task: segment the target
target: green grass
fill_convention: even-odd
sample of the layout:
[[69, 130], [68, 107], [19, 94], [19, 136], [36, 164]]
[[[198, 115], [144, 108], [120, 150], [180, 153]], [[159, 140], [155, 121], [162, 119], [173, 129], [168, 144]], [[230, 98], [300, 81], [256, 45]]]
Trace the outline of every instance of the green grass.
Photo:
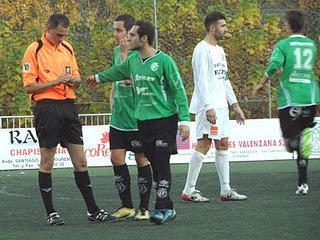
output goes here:
[[[198, 183], [197, 188], [213, 199], [210, 203], [197, 204], [180, 202], [179, 198], [186, 176], [188, 165], [172, 165], [173, 179], [173, 185], [171, 193], [178, 214], [176, 220], [160, 226], [153, 225], [147, 222], [124, 221], [110, 224], [96, 223], [89, 223], [86, 218], [86, 212], [84, 203], [74, 182], [72, 169], [55, 169], [53, 178], [55, 207], [66, 221], [64, 226], [52, 227], [45, 224], [46, 214], [40, 198], [37, 182], [37, 170], [19, 171], [0, 171], [0, 239], [20, 239], [43, 240], [48, 239], [85, 240], [90, 239], [97, 240], [101, 239], [108, 240], [132, 240], [139, 239], [158, 240], [172, 239], [177, 240], [202, 239], [255, 240], [276, 239], [287, 240], [304, 239], [312, 240], [320, 238], [320, 160], [314, 160], [309, 162], [309, 180], [310, 194], [305, 196], [295, 196], [297, 174], [295, 161], [278, 161], [231, 163], [231, 186], [248, 195], [248, 200], [244, 202], [222, 202], [218, 200], [219, 188], [217, 173], [213, 164], [204, 164]], [[119, 202], [112, 176], [112, 168], [91, 168], [90, 173], [94, 191], [98, 205], [108, 211], [112, 211], [119, 207]], [[138, 205], [138, 200], [136, 180], [136, 167], [130, 167], [133, 197], [135, 204]], [[153, 190], [150, 208], [154, 205], [154, 194]]]

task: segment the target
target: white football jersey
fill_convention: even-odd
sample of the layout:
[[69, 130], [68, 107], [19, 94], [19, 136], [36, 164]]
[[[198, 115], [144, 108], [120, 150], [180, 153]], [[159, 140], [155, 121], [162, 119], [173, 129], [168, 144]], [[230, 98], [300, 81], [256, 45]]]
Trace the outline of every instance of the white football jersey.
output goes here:
[[218, 45], [214, 46], [209, 44], [203, 40], [204, 41], [199, 42], [195, 48], [193, 54], [192, 62], [194, 81], [194, 90], [190, 105], [189, 112], [195, 114], [203, 110], [222, 108], [228, 108], [228, 103], [231, 105], [237, 101], [237, 100], [227, 75], [228, 70], [224, 49]]

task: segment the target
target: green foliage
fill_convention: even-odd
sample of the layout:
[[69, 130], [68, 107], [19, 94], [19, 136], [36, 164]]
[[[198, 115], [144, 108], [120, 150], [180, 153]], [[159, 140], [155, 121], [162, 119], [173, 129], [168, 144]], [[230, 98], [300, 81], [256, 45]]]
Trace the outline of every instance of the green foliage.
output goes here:
[[[195, 46], [205, 35], [203, 21], [206, 14], [214, 10], [223, 12], [226, 16], [230, 36], [221, 43], [227, 55], [231, 81], [240, 102], [250, 98], [251, 91], [261, 78], [274, 44], [287, 33], [280, 28], [281, 18], [278, 14], [261, 14], [263, 9], [293, 8], [298, 7], [306, 9], [309, 15], [307, 34], [315, 39], [319, 36], [320, 16], [319, 11], [313, 6], [317, 1], [300, 0], [296, 1], [269, 1], [247, 0], [221, 0], [217, 1], [201, 0], [168, 0], [164, 1], [158, 0], [157, 5], [159, 44], [159, 49], [169, 54], [175, 59], [183, 77], [188, 97], [191, 97], [193, 90], [193, 81], [191, 65], [192, 54]], [[30, 102], [23, 89], [21, 75], [21, 60], [25, 50], [30, 43], [39, 38], [45, 27], [45, 23], [51, 14], [57, 12], [66, 14], [71, 22], [70, 35], [68, 39], [73, 46], [77, 59], [81, 75], [83, 79], [95, 72], [110, 67], [112, 50], [115, 46], [112, 25], [115, 16], [122, 13], [128, 13], [133, 15], [138, 19], [154, 21], [154, 8], [152, 0], [94, 0], [90, 1], [82, 0], [56, 0], [46, 1], [24, 0], [16, 0], [14, 5], [10, 0], [2, 0], [0, 11], [0, 63], [2, 67], [0, 71], [0, 115], [13, 115], [30, 114]], [[109, 112], [109, 95], [111, 84], [101, 84], [93, 90], [89, 90], [83, 84], [76, 91], [81, 113]], [[267, 117], [267, 106], [262, 106], [257, 109], [248, 104], [242, 105], [247, 117]], [[274, 78], [272, 86], [272, 94], [274, 97], [276, 90], [277, 78]], [[316, 72], [320, 72], [318, 64]], [[266, 92], [263, 98], [268, 97]]]
[[0, 46], [1, 51], [0, 60], [1, 64], [0, 75], [0, 96], [2, 108], [0, 108], [0, 115], [19, 115], [30, 114], [30, 104], [28, 98], [23, 89], [21, 78], [21, 60], [25, 50], [23, 46], [29, 39], [36, 39], [36, 35], [40, 33], [37, 30], [33, 29], [29, 32], [19, 31], [14, 31], [12, 26], [6, 21], [1, 20], [0, 23], [0, 28], [1, 42]]

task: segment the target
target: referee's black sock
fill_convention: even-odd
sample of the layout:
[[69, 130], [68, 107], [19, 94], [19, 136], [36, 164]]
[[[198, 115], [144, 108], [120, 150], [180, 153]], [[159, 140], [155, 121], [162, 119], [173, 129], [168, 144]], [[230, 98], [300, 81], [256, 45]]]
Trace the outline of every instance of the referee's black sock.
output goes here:
[[131, 190], [130, 186], [131, 182], [128, 166], [125, 164], [120, 166], [115, 166], [113, 167], [114, 171], [114, 179], [115, 185], [118, 191], [119, 196], [121, 200], [122, 204], [123, 207], [132, 208], [133, 208], [133, 205], [131, 195]]
[[301, 184], [306, 183], [307, 183], [307, 173], [308, 159], [302, 159], [302, 157], [299, 151], [298, 152], [297, 164], [298, 172], [298, 186], [301, 186]]
[[38, 179], [39, 187], [42, 199], [46, 209], [47, 215], [48, 215], [53, 212], [55, 212], [52, 201], [52, 182], [51, 173], [47, 173], [41, 172], [39, 171], [38, 175]]
[[77, 187], [78, 187], [85, 201], [87, 209], [90, 214], [92, 214], [98, 211], [99, 209], [97, 205], [96, 204], [93, 194], [92, 187], [90, 182], [90, 178], [87, 170], [83, 172], [74, 172], [74, 175]]
[[140, 200], [140, 204], [139, 209], [148, 209], [148, 207], [150, 196], [152, 184], [152, 177], [150, 164], [147, 165], [142, 167], [138, 167], [138, 181]]

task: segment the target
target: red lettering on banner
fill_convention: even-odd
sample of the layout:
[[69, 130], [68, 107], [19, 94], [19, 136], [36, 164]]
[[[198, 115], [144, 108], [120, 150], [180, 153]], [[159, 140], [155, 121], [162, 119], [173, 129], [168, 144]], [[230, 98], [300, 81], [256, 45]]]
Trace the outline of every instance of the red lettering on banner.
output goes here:
[[57, 154], [67, 154], [67, 152], [66, 148], [58, 147], [56, 153]]
[[284, 146], [284, 142], [283, 139], [279, 139], [278, 144], [280, 146]]
[[86, 148], [84, 151], [86, 156], [89, 157], [107, 157], [109, 156], [111, 152], [107, 147], [105, 144], [97, 144], [97, 147], [91, 148]]
[[94, 149], [89, 149], [89, 155], [90, 157], [94, 157], [97, 156], [97, 149], [93, 148]]
[[10, 150], [10, 155], [13, 156], [15, 156], [15, 150], [13, 149]]
[[277, 140], [273, 139], [269, 139], [267, 140], [252, 140], [242, 141], [238, 141], [240, 147], [243, 148], [260, 147], [274, 147], [278, 146]]
[[10, 149], [10, 155], [13, 156], [25, 156], [36, 155], [40, 155], [40, 148], [29, 148], [25, 149]]
[[98, 154], [99, 157], [101, 153], [101, 156], [105, 157], [109, 154], [107, 152], [109, 151], [106, 149], [106, 145], [104, 144], [98, 144], [98, 150], [97, 148]]
[[228, 147], [231, 148], [235, 148], [236, 146], [236, 145], [235, 141], [229, 141], [228, 143]]

